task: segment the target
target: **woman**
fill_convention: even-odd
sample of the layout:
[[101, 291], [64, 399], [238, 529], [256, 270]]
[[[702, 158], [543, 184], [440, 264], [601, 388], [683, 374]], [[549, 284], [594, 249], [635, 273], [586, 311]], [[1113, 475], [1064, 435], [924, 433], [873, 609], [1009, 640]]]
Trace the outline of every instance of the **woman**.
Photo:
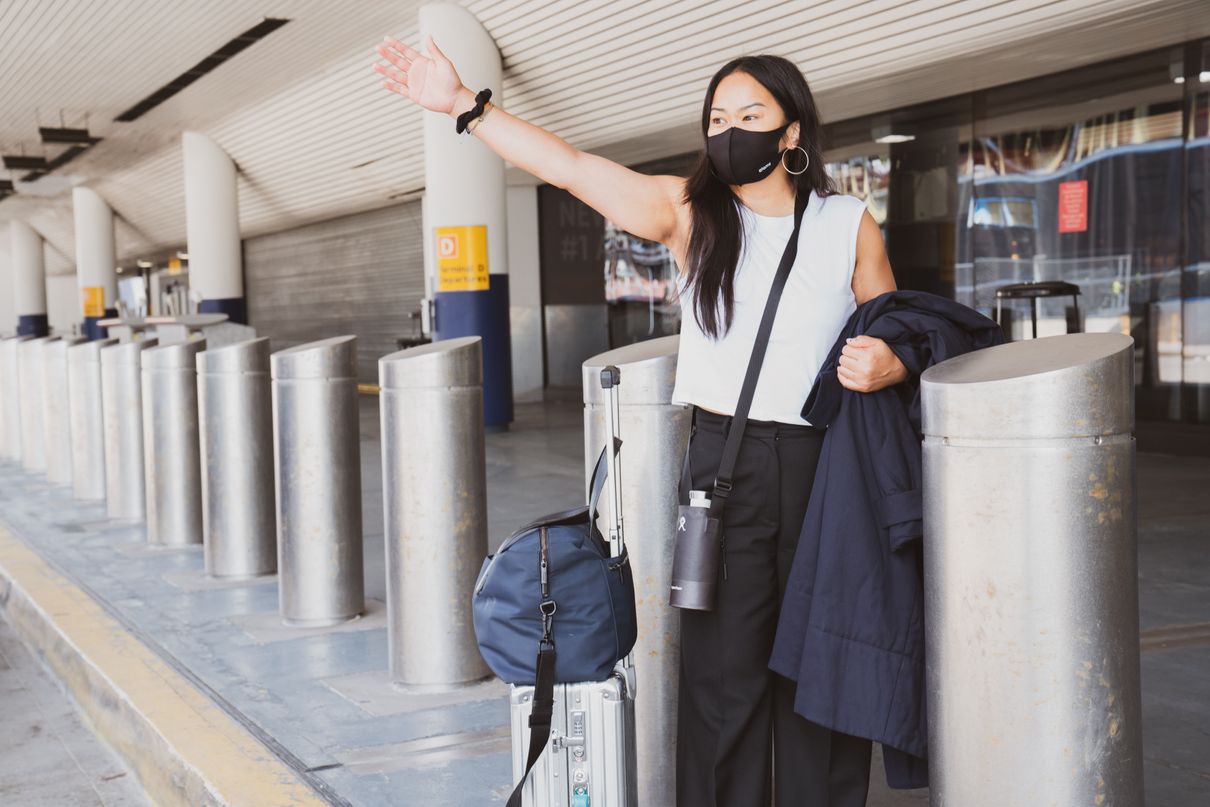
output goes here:
[[[781, 804], [835, 807], [864, 804], [868, 787], [871, 743], [814, 725], [792, 712], [794, 685], [767, 668], [781, 598], [810, 491], [823, 434], [800, 416], [817, 371], [856, 306], [896, 287], [877, 225], [858, 199], [835, 194], [822, 165], [819, 116], [806, 81], [795, 64], [774, 55], [734, 59], [714, 74], [706, 93], [701, 123], [706, 147], [691, 177], [649, 176], [573, 147], [557, 136], [487, 104], [468, 129], [502, 158], [577, 197], [628, 232], [666, 245], [680, 268], [682, 326], [674, 401], [695, 406], [689, 453], [694, 489], [710, 490], [774, 273], [792, 229], [796, 197], [809, 194], [796, 258], [778, 309], [724, 515], [725, 571], [713, 612], [682, 611], [682, 659], [678, 729], [677, 791], [679, 807], [768, 807], [775, 790]], [[475, 92], [463, 86], [453, 65], [428, 37], [425, 55], [389, 37], [377, 51], [389, 64], [375, 64], [385, 87], [428, 109], [456, 118], [476, 107]], [[847, 389], [867, 393], [904, 380], [908, 372], [883, 341], [860, 335], [844, 348], [837, 375]]]

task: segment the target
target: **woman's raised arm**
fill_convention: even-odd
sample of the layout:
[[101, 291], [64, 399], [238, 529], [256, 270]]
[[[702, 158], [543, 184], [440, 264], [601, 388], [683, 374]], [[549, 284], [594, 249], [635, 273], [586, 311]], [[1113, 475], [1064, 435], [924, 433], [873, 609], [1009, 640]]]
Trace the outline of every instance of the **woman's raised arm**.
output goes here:
[[[621, 228], [637, 236], [662, 243], [675, 250], [687, 236], [688, 213], [682, 202], [684, 180], [674, 176], [654, 176], [638, 173], [613, 161], [579, 150], [552, 133], [519, 118], [492, 104], [493, 110], [474, 130], [474, 135], [505, 160], [555, 186], [565, 189]], [[464, 86], [453, 65], [429, 35], [424, 54], [389, 36], [376, 50], [389, 64], [375, 64], [375, 69], [385, 77], [383, 85], [425, 109], [449, 115], [452, 119], [474, 107], [475, 93]]]

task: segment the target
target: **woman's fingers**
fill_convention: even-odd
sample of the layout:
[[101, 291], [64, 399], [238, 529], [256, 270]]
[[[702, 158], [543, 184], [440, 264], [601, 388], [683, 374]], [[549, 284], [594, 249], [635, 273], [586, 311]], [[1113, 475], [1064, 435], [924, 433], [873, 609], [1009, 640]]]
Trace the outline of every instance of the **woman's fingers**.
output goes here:
[[870, 369], [865, 363], [850, 356], [842, 355], [839, 359], [837, 365], [837, 376], [843, 387], [856, 391], [863, 391], [870, 382]]
[[380, 82], [384, 88], [404, 96], [408, 96], [408, 90], [406, 86], [397, 82], [386, 80]]
[[869, 384], [858, 377], [857, 374], [848, 368], [838, 367], [837, 372], [837, 376], [839, 383], [845, 388], [857, 392], [866, 392], [869, 388]]
[[402, 62], [405, 66], [412, 61], [399, 50], [391, 46], [385, 41], [375, 46], [376, 51], [385, 57], [390, 59], [394, 62]]
[[405, 71], [411, 67], [412, 63], [399, 53], [383, 45], [379, 45], [375, 47], [376, 53], [393, 65]]
[[423, 55], [406, 44], [392, 37], [388, 36], [384, 38], [386, 45], [398, 52], [409, 61], [415, 61], [416, 59], [423, 58]]
[[382, 86], [403, 95], [429, 111], [450, 112], [461, 86], [460, 80], [454, 67], [430, 36], [426, 37], [424, 46], [429, 55], [423, 54], [399, 40], [388, 36], [374, 49], [388, 64], [375, 66], [376, 71], [387, 79]]
[[838, 366], [854, 370], [863, 366], [866, 362], [861, 358], [844, 353], [843, 352], [838, 359]]
[[375, 71], [385, 76], [395, 82], [405, 84], [407, 83], [407, 72], [390, 66], [379, 64], [374, 64]]

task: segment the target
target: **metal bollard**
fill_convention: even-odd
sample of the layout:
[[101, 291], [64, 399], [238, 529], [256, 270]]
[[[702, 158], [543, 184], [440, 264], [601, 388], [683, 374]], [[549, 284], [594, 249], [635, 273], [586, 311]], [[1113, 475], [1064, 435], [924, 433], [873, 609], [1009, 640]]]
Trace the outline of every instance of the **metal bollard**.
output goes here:
[[58, 338], [52, 336], [35, 338], [22, 342], [19, 347], [20, 407], [20, 427], [21, 457], [23, 468], [29, 472], [42, 472], [46, 471], [45, 445], [43, 428], [44, 402], [42, 376], [42, 346]]
[[[673, 532], [677, 514], [677, 488], [690, 425], [690, 409], [670, 403], [675, 377], [679, 336], [669, 336], [641, 342], [594, 356], [581, 365], [585, 410], [585, 485], [606, 438], [604, 393], [600, 386], [600, 370], [614, 364], [622, 373], [618, 390], [621, 413], [621, 478], [628, 551], [634, 577], [639, 631], [635, 649], [637, 685], [636, 712], [638, 804], [675, 804], [675, 789], [676, 721], [670, 718], [677, 710], [679, 650], [679, 616], [666, 602], [672, 562]], [[603, 518], [613, 519], [611, 503], [602, 505]]]
[[143, 519], [145, 514], [144, 465], [142, 412], [141, 352], [156, 345], [155, 338], [138, 341], [114, 344], [100, 350], [102, 389], [106, 496], [107, 513], [110, 518]]
[[477, 648], [470, 608], [467, 604], [487, 547], [487, 519], [481, 337], [473, 336], [439, 341], [388, 355], [379, 361], [389, 654], [392, 683], [405, 687], [440, 687], [462, 685], [491, 675]]
[[141, 361], [143, 406], [142, 415], [146, 501], [146, 535], [148, 543], [177, 546], [202, 543], [201, 473], [199, 444], [196, 357], [205, 347], [204, 338], [194, 337], [184, 341], [155, 347], [142, 352]]
[[271, 354], [272, 391], [278, 542], [279, 601], [281, 615], [286, 625], [328, 625], [354, 618], [364, 611], [364, 580], [362, 539], [359, 418], [356, 379], [356, 336], [341, 336], [298, 346]]
[[924, 474], [924, 563], [931, 804], [1012, 807], [1023, 805], [1144, 805], [1135, 506], [1133, 340], [1118, 333], [1060, 335], [993, 347], [937, 364], [922, 375]]
[[273, 573], [276, 569], [276, 525], [274, 507], [274, 491], [269, 339], [259, 337], [197, 354], [197, 378], [202, 475], [201, 482], [205, 573], [217, 577], [247, 577]]
[[103, 340], [86, 341], [69, 347], [66, 352], [68, 373], [69, 415], [71, 439], [71, 479], [74, 497], [88, 501], [104, 501], [106, 484], [100, 353], [101, 349], [117, 343], [116, 339], [108, 338]]
[[68, 383], [67, 352], [69, 348], [84, 341], [84, 337], [62, 337], [56, 340], [45, 343], [42, 348], [43, 414], [43, 438], [48, 482], [61, 485], [70, 485], [72, 480], [72, 441], [69, 406], [70, 394]]
[[22, 459], [21, 444], [21, 406], [20, 383], [20, 363], [19, 356], [20, 346], [31, 338], [27, 335], [12, 337], [5, 337], [0, 343], [0, 378], [4, 379], [0, 391], [0, 397], [3, 401], [3, 414], [0, 420], [0, 457], [19, 463]]

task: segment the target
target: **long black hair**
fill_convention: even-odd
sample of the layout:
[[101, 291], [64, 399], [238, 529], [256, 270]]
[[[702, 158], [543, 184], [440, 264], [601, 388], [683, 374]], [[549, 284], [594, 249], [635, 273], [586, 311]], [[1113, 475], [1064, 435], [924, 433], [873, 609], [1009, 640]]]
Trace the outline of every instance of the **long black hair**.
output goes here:
[[[686, 291], [692, 286], [694, 314], [701, 331], [716, 339], [730, 328], [734, 307], [734, 277], [741, 252], [743, 235], [738, 208], [739, 200], [728, 185], [714, 175], [705, 147], [715, 92], [720, 81], [732, 72], [742, 72], [752, 77], [767, 89], [783, 110], [786, 123], [799, 122], [799, 145], [806, 150], [810, 158], [807, 170], [799, 175], [790, 175], [798, 196], [814, 192], [823, 197], [836, 192], [823, 166], [821, 144], [822, 127], [815, 102], [802, 71], [793, 62], [776, 55], [752, 55], [737, 58], [727, 63], [714, 74], [705, 94], [701, 119], [703, 150], [686, 184], [684, 198], [691, 211], [691, 230], [686, 256]], [[792, 166], [799, 163], [790, 156], [786, 158]]]

